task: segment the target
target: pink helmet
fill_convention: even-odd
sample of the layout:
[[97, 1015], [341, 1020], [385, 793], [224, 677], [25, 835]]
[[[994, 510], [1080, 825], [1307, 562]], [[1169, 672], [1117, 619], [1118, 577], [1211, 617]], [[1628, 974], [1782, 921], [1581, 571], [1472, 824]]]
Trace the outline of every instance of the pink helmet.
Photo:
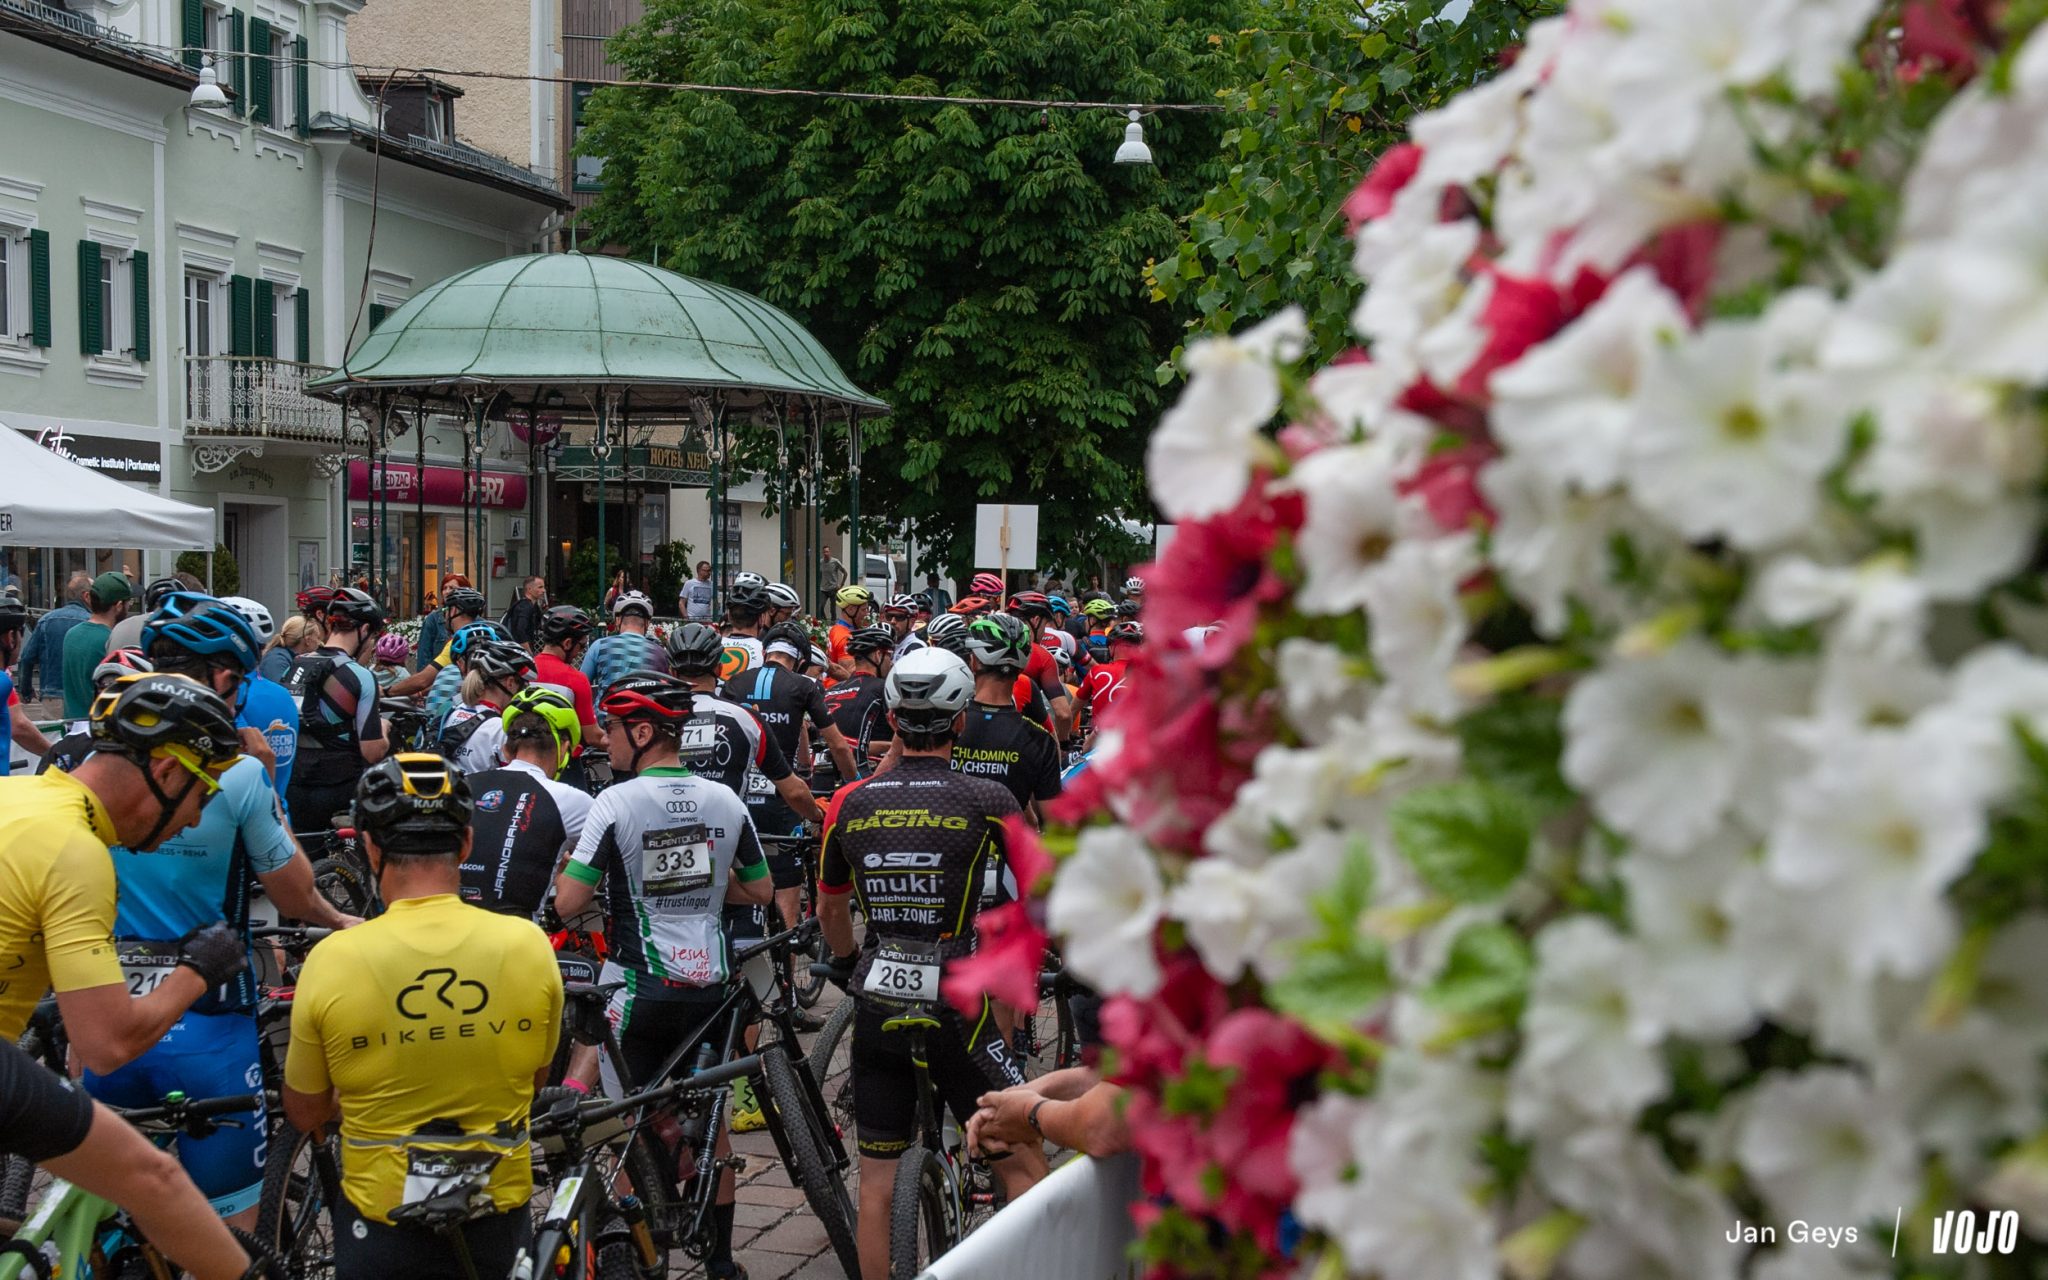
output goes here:
[[1002, 578], [993, 573], [983, 572], [975, 575], [970, 584], [970, 594], [994, 598], [1002, 596], [1004, 592], [1004, 584]]
[[407, 659], [410, 649], [406, 638], [401, 634], [394, 632], [386, 632], [376, 640], [374, 650], [376, 661], [392, 664], [402, 664]]

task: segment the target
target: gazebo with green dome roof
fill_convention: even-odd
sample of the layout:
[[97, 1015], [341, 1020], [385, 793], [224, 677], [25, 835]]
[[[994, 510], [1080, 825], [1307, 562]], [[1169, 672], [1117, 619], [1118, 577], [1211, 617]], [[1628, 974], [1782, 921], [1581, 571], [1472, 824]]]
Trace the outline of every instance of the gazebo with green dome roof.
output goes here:
[[858, 388], [812, 335], [786, 313], [746, 293], [629, 259], [574, 253], [517, 256], [481, 265], [436, 282], [384, 318], [337, 370], [306, 385], [308, 393], [337, 401], [370, 421], [373, 467], [392, 435], [391, 418], [406, 411], [460, 415], [469, 434], [471, 459], [481, 468], [485, 424], [493, 420], [589, 427], [598, 483], [600, 582], [606, 575], [603, 490], [613, 449], [648, 443], [662, 428], [705, 435], [715, 477], [725, 455], [725, 432], [730, 426], [772, 426], [778, 433], [777, 464], [788, 473], [787, 428], [803, 427], [813, 484], [823, 422], [843, 415], [848, 435], [849, 524], [859, 554], [859, 419], [886, 413], [889, 406]]

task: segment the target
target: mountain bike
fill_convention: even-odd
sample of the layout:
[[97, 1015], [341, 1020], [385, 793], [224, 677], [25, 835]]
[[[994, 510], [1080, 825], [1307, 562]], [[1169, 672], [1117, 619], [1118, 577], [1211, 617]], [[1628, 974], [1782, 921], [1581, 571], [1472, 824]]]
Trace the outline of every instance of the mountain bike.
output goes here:
[[[815, 918], [817, 897], [817, 835], [807, 831], [784, 836], [761, 834], [760, 843], [793, 850], [804, 875], [800, 892], [798, 919], [803, 921]], [[827, 980], [811, 972], [813, 966], [830, 958], [821, 934], [813, 932], [807, 942], [795, 949], [796, 966], [792, 974], [792, 994], [799, 1008], [806, 1010], [813, 1008], [821, 997]]]
[[[0, 1280], [19, 1280], [24, 1274], [42, 1279], [88, 1275], [123, 1280], [172, 1280], [181, 1273], [139, 1233], [125, 1210], [62, 1179], [53, 1179], [27, 1219], [0, 1247]], [[254, 1094], [194, 1101], [175, 1091], [166, 1095], [160, 1107], [118, 1112], [123, 1118], [154, 1138], [166, 1141], [181, 1134], [198, 1140], [239, 1122], [224, 1117], [253, 1112], [262, 1100]], [[282, 1280], [283, 1274], [254, 1238], [229, 1228], [264, 1274]]]

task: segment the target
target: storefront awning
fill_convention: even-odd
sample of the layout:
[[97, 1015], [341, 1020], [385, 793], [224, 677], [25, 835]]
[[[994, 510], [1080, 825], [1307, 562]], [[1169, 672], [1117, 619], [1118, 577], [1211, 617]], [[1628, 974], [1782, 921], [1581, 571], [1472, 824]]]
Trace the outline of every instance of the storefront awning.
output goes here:
[[208, 550], [216, 544], [216, 513], [210, 509], [176, 502], [116, 481], [38, 445], [32, 437], [12, 427], [0, 430], [0, 545], [55, 547], [127, 547], [164, 550]]

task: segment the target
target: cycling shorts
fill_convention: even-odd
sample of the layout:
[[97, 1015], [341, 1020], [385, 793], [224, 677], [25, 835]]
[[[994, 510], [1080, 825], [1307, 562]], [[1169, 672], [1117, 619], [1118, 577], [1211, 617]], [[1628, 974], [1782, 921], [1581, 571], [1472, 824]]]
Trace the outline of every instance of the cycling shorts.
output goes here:
[[772, 908], [767, 905], [740, 904], [727, 902], [723, 907], [723, 923], [729, 943], [734, 945], [753, 940], [763, 939], [769, 936], [767, 927], [768, 913]]
[[[861, 998], [854, 1021], [851, 1065], [860, 1156], [896, 1160], [917, 1137], [918, 1086], [909, 1032], [883, 1030], [883, 1024], [902, 1009]], [[1025, 1084], [1025, 1075], [984, 999], [982, 1014], [970, 1024], [948, 1005], [938, 1008], [940, 1027], [925, 1034], [929, 1075], [945, 1104], [963, 1128], [975, 1113], [981, 1094]]]
[[8, 1040], [0, 1039], [0, 1155], [18, 1156], [36, 1164], [71, 1153], [84, 1143], [94, 1118], [92, 1099], [68, 1080], [49, 1070]]
[[[83, 1082], [88, 1094], [112, 1107], [128, 1109], [159, 1106], [166, 1094], [177, 1090], [194, 1100], [264, 1092], [255, 1017], [247, 1013], [204, 1014], [187, 1012], [160, 1041], [135, 1060], [104, 1077], [87, 1070]], [[249, 1113], [230, 1116], [244, 1127], [223, 1127], [202, 1140], [180, 1135], [172, 1140], [181, 1164], [218, 1213], [225, 1217], [254, 1206], [260, 1197], [265, 1161], [266, 1116], [261, 1103]]]
[[773, 888], [777, 890], [800, 889], [804, 883], [802, 856], [797, 847], [763, 842], [763, 847], [770, 873]]
[[365, 1218], [344, 1195], [334, 1209], [334, 1280], [385, 1280], [402, 1275], [407, 1280], [468, 1280], [469, 1275], [494, 1276], [510, 1274], [517, 1252], [532, 1242], [532, 1215], [524, 1209], [492, 1214], [463, 1223], [461, 1230], [474, 1273], [467, 1268], [449, 1240], [437, 1232], [382, 1223]]
[[[613, 993], [606, 1012], [635, 1088], [648, 1086], [680, 1046], [678, 1073], [687, 1073], [694, 1064], [700, 1047], [705, 1044], [722, 1047], [728, 1019], [711, 1019], [728, 994], [725, 987], [700, 988], [665, 982], [636, 972], [627, 986]], [[602, 1083], [607, 1096], [623, 1096], [610, 1057], [601, 1058]], [[625, 971], [608, 961], [600, 978], [606, 984], [627, 978]]]

